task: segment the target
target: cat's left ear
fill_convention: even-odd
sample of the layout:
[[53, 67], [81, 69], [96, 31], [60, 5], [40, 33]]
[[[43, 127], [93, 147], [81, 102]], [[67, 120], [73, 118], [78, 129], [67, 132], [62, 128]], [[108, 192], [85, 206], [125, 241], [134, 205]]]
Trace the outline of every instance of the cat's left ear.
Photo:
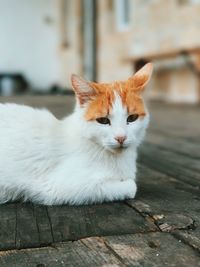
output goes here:
[[71, 80], [72, 86], [79, 101], [80, 105], [82, 105], [86, 103], [93, 98], [96, 94], [95, 90], [91, 87], [90, 82], [85, 80], [77, 75], [73, 74], [72, 73]]
[[127, 80], [133, 84], [133, 90], [137, 92], [142, 92], [143, 90], [146, 86], [150, 80], [150, 79], [152, 75], [153, 69], [153, 65], [152, 63], [148, 63], [145, 65], [130, 78]]

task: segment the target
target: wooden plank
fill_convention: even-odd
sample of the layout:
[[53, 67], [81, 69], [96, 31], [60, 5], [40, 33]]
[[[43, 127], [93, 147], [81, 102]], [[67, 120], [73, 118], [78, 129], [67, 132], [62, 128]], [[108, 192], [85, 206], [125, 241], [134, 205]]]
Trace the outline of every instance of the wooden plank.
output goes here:
[[48, 247], [37, 249], [16, 250], [0, 252], [0, 267], [47, 267], [59, 267], [63, 266], [76, 267], [80, 266], [83, 267], [106, 266], [124, 266], [113, 254], [105, 245], [102, 239], [98, 238], [89, 238], [81, 241], [58, 244], [53, 247]]
[[146, 166], [140, 165], [138, 172], [138, 192], [135, 199], [126, 200], [128, 203], [140, 212], [145, 214], [146, 213], [152, 215], [168, 213], [181, 214], [185, 214], [192, 217], [198, 214], [200, 205], [199, 190], [178, 180], [165, 175], [157, 171], [150, 169]]
[[167, 105], [163, 103], [156, 103], [151, 103], [149, 108], [151, 116], [150, 127], [149, 131], [156, 131], [162, 135], [167, 135], [172, 138], [174, 137], [179, 138], [185, 139], [189, 142], [196, 142], [196, 140], [199, 140], [200, 132], [200, 124], [198, 123], [199, 119], [200, 107], [198, 106], [182, 105]]
[[144, 216], [150, 217], [162, 232], [169, 232], [176, 233], [176, 237], [191, 245], [200, 251], [200, 224], [199, 211], [200, 203], [199, 190], [185, 184], [175, 179], [171, 178], [156, 171], [154, 171], [144, 166], [140, 166], [138, 180], [138, 193], [135, 200], [127, 200], [127, 203]]
[[123, 203], [113, 203], [97, 205], [75, 207], [65, 206], [56, 206], [49, 207], [34, 205], [27, 203], [18, 203], [15, 205], [10, 206], [10, 204], [0, 206], [1, 215], [0, 220], [0, 234], [1, 240], [0, 245], [0, 249], [29, 248], [49, 245], [53, 242], [60, 242], [70, 240], [76, 240], [85, 237], [92, 236], [142, 232], [156, 230], [156, 226], [151, 222], [147, 221], [135, 211], [125, 204]]
[[170, 150], [176, 153], [185, 155], [191, 158], [198, 159], [200, 159], [200, 144], [196, 144], [189, 141], [184, 138], [182, 138], [174, 136], [169, 135], [164, 132], [161, 133], [152, 130], [148, 132], [146, 140], [147, 140], [147, 142], [157, 146], [161, 149], [168, 150]]
[[179, 153], [166, 149], [164, 145], [161, 149], [161, 147], [150, 143], [144, 142], [142, 147], [141, 148], [142, 153], [145, 153], [145, 155], [149, 153], [149, 151], [154, 152], [159, 156], [159, 153], [161, 157], [162, 155], [162, 159], [166, 160], [167, 159], [171, 164], [171, 162], [176, 164], [177, 167], [181, 166], [182, 167], [189, 169], [195, 172], [200, 173], [200, 168], [199, 159], [195, 159], [187, 155], [183, 155], [180, 153]]
[[[162, 128], [162, 126], [158, 125], [152, 125], [149, 130], [150, 132], [154, 132], [162, 136], [162, 135], [167, 137], [171, 139], [180, 139], [181, 142], [187, 142], [198, 146], [199, 145], [200, 137], [200, 130], [198, 129], [188, 129], [190, 126], [186, 129], [183, 127], [177, 128], [179, 127], [175, 128], [175, 126], [170, 126], [166, 127], [166, 126]], [[192, 130], [192, 134], [191, 132]]]
[[17, 203], [15, 204], [10, 204], [0, 205], [0, 249], [4, 250], [7, 249], [17, 248], [32, 247], [36, 247], [42, 245], [46, 245], [52, 243], [53, 241], [51, 230], [51, 227], [45, 207], [41, 207], [37, 206], [33, 207], [33, 205], [29, 203]]
[[105, 237], [104, 239], [107, 245], [121, 260], [125, 266], [143, 266], [154, 267], [167, 266], [186, 267], [191, 266], [200, 267], [200, 256], [191, 248], [173, 237], [169, 234], [164, 234], [159, 232], [157, 233], [139, 234], [133, 235], [129, 235], [110, 237]]
[[123, 203], [118, 203], [108, 203], [97, 205], [84, 206], [74, 207], [67, 206], [59, 207], [48, 207], [49, 216], [51, 221], [54, 240], [56, 242], [71, 240], [76, 240], [83, 237], [94, 236], [99, 236], [119, 234], [135, 233], [139, 232], [152, 231], [156, 230], [156, 227], [150, 222], [145, 221], [145, 219], [132, 209]]
[[14, 204], [8, 204], [4, 205], [0, 205], [0, 250], [3, 249], [8, 249], [12, 247], [15, 247], [16, 231], [16, 205]]
[[53, 242], [51, 230], [51, 226], [49, 220], [46, 209], [46, 207], [42, 206], [37, 206], [33, 207], [33, 205], [28, 203], [24, 204], [20, 203], [12, 204], [8, 204], [0, 205], [0, 250], [28, 247], [35, 247], [41, 245], [46, 245]]
[[33, 211], [33, 205], [29, 203], [18, 203], [16, 206], [17, 219], [16, 230], [16, 245], [15, 243], [16, 248], [35, 247], [40, 245], [40, 241], [37, 223], [35, 215]]
[[34, 215], [36, 219], [37, 228], [39, 236], [39, 239], [40, 245], [44, 246], [44, 245], [46, 246], [51, 243], [54, 242], [54, 239], [51, 227], [51, 224], [46, 206], [36, 205], [33, 206], [34, 214]]
[[191, 266], [200, 267], [200, 256], [190, 247], [186, 245], [169, 234], [165, 234], [157, 232], [159, 233], [138, 234], [132, 235], [114, 236], [99, 238], [94, 237], [80, 240], [81, 241], [69, 242], [55, 245], [54, 247], [49, 247], [37, 249], [15, 250], [3, 252], [0, 252], [0, 266], [3, 267], [23, 267], [27, 266], [31, 267], [35, 266], [40, 267], [48, 266], [49, 267], [72, 266], [121, 266], [149, 266], [157, 267], [164, 266], [174, 266], [178, 267]]
[[[189, 244], [189, 245], [200, 253], [200, 232], [199, 227], [196, 231], [188, 230], [176, 230], [173, 234], [176, 238], [183, 241], [184, 243]], [[200, 221], [199, 219], [198, 224], [199, 226]]]
[[46, 108], [50, 110], [56, 117], [61, 118], [72, 112], [73, 109], [75, 104], [75, 99], [74, 95], [46, 95], [25, 95], [23, 96], [16, 96], [4, 97], [0, 97], [0, 103], [13, 103], [29, 105], [30, 106], [40, 108]]
[[192, 160], [189, 158], [183, 155], [177, 154], [171, 151], [163, 150], [158, 147], [155, 146], [148, 143], [144, 143], [140, 150], [139, 162], [151, 168], [159, 171], [183, 181], [194, 186], [200, 187], [199, 161], [192, 159]]

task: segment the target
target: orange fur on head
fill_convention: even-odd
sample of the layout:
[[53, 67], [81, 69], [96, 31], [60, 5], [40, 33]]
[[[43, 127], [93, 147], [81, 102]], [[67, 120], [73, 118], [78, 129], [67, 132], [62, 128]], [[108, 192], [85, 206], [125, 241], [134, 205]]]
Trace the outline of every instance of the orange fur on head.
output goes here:
[[145, 115], [145, 110], [143, 100], [141, 96], [142, 91], [149, 81], [152, 73], [153, 67], [151, 63], [148, 63], [134, 75], [126, 81], [122, 81], [110, 83], [97, 83], [85, 81], [74, 74], [72, 77], [72, 84], [75, 92], [79, 101], [80, 105], [84, 105], [87, 101], [88, 103], [85, 115], [85, 120], [95, 120], [96, 118], [103, 117], [109, 115], [113, 103], [115, 99], [115, 92], [121, 97], [123, 105], [126, 107], [129, 114], [137, 113], [140, 117]]

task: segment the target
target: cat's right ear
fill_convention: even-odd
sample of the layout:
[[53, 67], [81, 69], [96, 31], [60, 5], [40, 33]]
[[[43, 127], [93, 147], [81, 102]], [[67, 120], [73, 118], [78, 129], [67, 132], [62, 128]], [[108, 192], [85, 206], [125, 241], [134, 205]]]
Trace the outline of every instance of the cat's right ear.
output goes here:
[[74, 90], [77, 97], [79, 101], [80, 105], [82, 105], [86, 103], [90, 100], [93, 99], [96, 94], [95, 90], [91, 87], [90, 82], [87, 81], [83, 79], [77, 75], [76, 74], [72, 74], [71, 77], [71, 81], [73, 89]]

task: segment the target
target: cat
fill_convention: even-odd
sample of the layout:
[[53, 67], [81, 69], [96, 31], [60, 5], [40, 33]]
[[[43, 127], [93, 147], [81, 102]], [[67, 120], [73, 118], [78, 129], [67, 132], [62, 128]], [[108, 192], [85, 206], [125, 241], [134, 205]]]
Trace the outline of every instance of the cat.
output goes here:
[[0, 104], [0, 203], [3, 203], [20, 199], [46, 205], [55, 205], [64, 204], [75, 205], [97, 203], [105, 201], [123, 200], [129, 198], [134, 198], [136, 193], [136, 162], [138, 145], [142, 142], [149, 122], [149, 114], [142, 98], [142, 93], [150, 79], [153, 67], [151, 63], [148, 63], [134, 75], [126, 81], [122, 81], [110, 83], [98, 83], [87, 81], [74, 74], [71, 78], [72, 84], [76, 97], [76, 107], [72, 114], [61, 120], [56, 119], [49, 111], [36, 109], [27, 106], [12, 104]]

